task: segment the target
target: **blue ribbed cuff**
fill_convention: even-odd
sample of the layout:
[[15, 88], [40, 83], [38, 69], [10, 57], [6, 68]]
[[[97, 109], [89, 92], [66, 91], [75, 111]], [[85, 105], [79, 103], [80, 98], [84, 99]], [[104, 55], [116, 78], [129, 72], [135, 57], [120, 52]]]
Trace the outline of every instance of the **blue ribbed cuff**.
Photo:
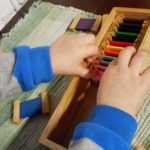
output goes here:
[[25, 91], [33, 89], [37, 84], [45, 82], [48, 82], [54, 79], [53, 74], [51, 63], [50, 60], [49, 47], [47, 46], [43, 47], [39, 47], [30, 49], [30, 47], [26, 46], [19, 46], [17, 47], [16, 47], [12, 50], [14, 51], [16, 56], [16, 60], [13, 72], [14, 75], [17, 79], [18, 80], [23, 91]]
[[137, 128], [137, 123], [135, 119], [132, 116], [125, 112], [119, 109], [109, 106], [101, 105], [103, 106], [96, 106], [93, 111], [89, 121], [92, 123], [95, 123], [100, 125], [110, 130], [118, 135], [123, 139], [129, 144], [130, 144]]
[[89, 139], [89, 142], [92, 141], [96, 144], [102, 148], [106, 150], [131, 150], [130, 144], [129, 146], [122, 138], [112, 131], [98, 124], [89, 122], [84, 122], [86, 123], [80, 123], [76, 128], [74, 132], [73, 139], [72, 137], [72, 142], [74, 142], [78, 141], [82, 139]]

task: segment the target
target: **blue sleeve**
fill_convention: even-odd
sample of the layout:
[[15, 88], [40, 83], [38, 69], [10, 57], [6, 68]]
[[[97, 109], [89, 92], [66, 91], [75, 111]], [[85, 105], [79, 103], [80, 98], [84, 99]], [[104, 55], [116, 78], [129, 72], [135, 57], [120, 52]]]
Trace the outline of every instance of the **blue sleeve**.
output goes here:
[[93, 142], [101, 148], [105, 149], [106, 150], [131, 150], [131, 142], [136, 130], [137, 126], [137, 124], [134, 118], [127, 113], [119, 109], [109, 106], [101, 105], [103, 106], [96, 106], [93, 110], [92, 114], [88, 122], [85, 122], [78, 125], [75, 130], [74, 135], [72, 139], [73, 142], [79, 141], [86, 138]]
[[49, 47], [47, 46], [43, 47], [31, 48], [27, 46], [18, 46], [13, 49], [15, 56], [16, 59], [13, 71], [13, 74], [16, 78], [23, 91], [31, 90], [32, 89], [37, 85], [40, 83], [52, 81], [53, 79], [53, 73], [51, 64], [50, 60]]

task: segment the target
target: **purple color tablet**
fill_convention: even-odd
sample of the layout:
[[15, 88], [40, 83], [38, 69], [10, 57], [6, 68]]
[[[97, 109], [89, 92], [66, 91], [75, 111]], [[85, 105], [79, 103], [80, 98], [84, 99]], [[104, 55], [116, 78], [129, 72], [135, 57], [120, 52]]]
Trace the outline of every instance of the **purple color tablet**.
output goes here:
[[91, 31], [91, 27], [92, 28], [94, 24], [96, 19], [88, 18], [81, 18], [78, 23], [75, 29], [79, 31]]

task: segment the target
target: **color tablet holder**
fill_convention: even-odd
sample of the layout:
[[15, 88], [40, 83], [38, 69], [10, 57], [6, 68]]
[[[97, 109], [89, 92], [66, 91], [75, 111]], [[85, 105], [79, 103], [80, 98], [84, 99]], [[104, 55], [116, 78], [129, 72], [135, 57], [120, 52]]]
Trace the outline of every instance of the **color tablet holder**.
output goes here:
[[50, 113], [50, 95], [46, 92], [43, 93], [38, 97], [31, 100], [23, 101], [25, 102], [20, 102], [20, 100], [18, 100], [14, 101], [13, 118], [13, 123], [16, 124], [20, 124], [21, 120], [22, 119], [28, 117], [32, 117], [38, 114], [46, 114]]
[[98, 15], [98, 16], [95, 17], [97, 18], [83, 17], [79, 15], [75, 17], [72, 22], [70, 26], [69, 25], [69, 30], [74, 32], [75, 31], [91, 32], [95, 34], [98, 32], [101, 24], [102, 16]]

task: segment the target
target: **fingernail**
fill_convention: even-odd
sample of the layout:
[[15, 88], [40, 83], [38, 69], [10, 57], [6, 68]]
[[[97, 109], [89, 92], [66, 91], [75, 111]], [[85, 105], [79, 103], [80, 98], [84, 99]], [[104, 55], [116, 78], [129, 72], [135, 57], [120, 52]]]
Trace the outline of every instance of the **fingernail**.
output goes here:
[[124, 49], [127, 49], [134, 50], [136, 53], [136, 51], [135, 47], [131, 46], [129, 46]]

